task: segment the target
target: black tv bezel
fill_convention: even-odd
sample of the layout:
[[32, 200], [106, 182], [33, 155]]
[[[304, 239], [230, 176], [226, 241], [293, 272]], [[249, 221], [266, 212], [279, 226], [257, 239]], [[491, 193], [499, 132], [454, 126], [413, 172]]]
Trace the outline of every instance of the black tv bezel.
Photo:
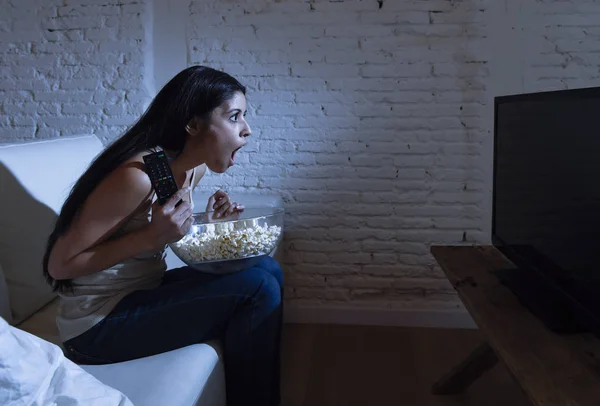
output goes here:
[[492, 214], [491, 237], [492, 245], [498, 248], [511, 260], [520, 266], [526, 265], [530, 267], [534, 264], [527, 264], [525, 260], [506, 243], [496, 232], [496, 217], [497, 175], [498, 130], [498, 108], [501, 104], [506, 103], [524, 101], [541, 101], [579, 99], [590, 98], [595, 97], [600, 99], [600, 85], [593, 87], [546, 91], [529, 93], [515, 94], [494, 97], [493, 160], [493, 167], [492, 171], [493, 175], [492, 184]]
[[539, 264], [529, 260], [496, 234], [496, 217], [497, 173], [498, 127], [498, 107], [502, 104], [516, 101], [571, 100], [596, 97], [600, 99], [600, 86], [592, 87], [519, 94], [494, 97], [493, 166], [492, 207], [492, 220], [491, 235], [492, 245], [498, 249], [521, 271], [533, 272], [551, 285], [562, 292], [562, 296], [567, 299], [575, 310], [573, 316], [577, 318], [579, 323], [585, 326], [600, 339], [600, 317], [592, 311], [577, 298], [561, 288], [555, 279], [550, 276], [555, 271], [556, 265], [545, 264], [540, 266]]

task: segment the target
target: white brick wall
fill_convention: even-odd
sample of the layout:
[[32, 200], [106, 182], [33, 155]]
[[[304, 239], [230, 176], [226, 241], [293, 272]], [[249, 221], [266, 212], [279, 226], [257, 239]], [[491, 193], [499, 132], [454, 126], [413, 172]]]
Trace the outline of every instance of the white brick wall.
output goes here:
[[254, 138], [229, 174], [207, 177], [206, 188], [224, 186], [233, 192], [282, 193], [287, 209], [285, 245], [288, 297], [295, 304], [340, 305], [382, 308], [456, 308], [458, 301], [427, 251], [431, 243], [487, 242], [490, 222], [492, 98], [498, 94], [599, 85], [600, 5], [597, 1], [465, 0], [280, 0], [193, 1], [3, 0], [0, 23], [0, 142], [95, 132], [108, 141], [135, 119], [147, 102], [149, 93], [186, 64], [204, 64], [227, 70], [248, 86]]
[[528, 41], [528, 48], [536, 48], [538, 52], [526, 54], [525, 65], [525, 85], [526, 91], [554, 90], [600, 85], [600, 2], [592, 0], [579, 0], [571, 2], [550, 1], [533, 3], [526, 8], [526, 12], [534, 23], [525, 25], [524, 33]]
[[143, 23], [146, 11], [145, 1], [124, 0], [114, 1], [74, 0], [67, 1], [49, 0], [3, 0], [0, 7], [0, 101], [0, 142], [15, 141], [94, 133], [105, 142], [121, 132], [143, 111], [144, 103], [148, 103], [148, 95], [144, 85], [144, 62], [145, 32]]
[[489, 77], [485, 47], [486, 28], [483, 22], [487, 2], [409, 1], [384, 1], [380, 9], [377, 1], [239, 1], [227, 3], [203, 0], [192, 3], [188, 29], [191, 63], [206, 64], [227, 70], [249, 86], [250, 119], [254, 129], [253, 151], [230, 174], [210, 178], [215, 185], [235, 184], [234, 190], [273, 190], [283, 193], [287, 207], [286, 267], [289, 271], [287, 295], [297, 304], [338, 303], [400, 307], [437, 303], [444, 308], [457, 305], [452, 288], [445, 282], [428, 252], [429, 244], [485, 240], [482, 230], [486, 215], [480, 208], [485, 179], [476, 164], [485, 132], [480, 119], [485, 110], [486, 82]]

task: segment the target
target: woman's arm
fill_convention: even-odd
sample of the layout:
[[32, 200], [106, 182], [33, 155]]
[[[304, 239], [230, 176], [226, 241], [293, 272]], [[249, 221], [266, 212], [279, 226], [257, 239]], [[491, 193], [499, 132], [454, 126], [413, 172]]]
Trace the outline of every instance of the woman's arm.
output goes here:
[[168, 242], [175, 241], [185, 234], [184, 228], [191, 214], [190, 204], [184, 203], [174, 207], [184, 194], [185, 190], [178, 191], [164, 206], [153, 205], [152, 222], [147, 226], [116, 239], [108, 239], [129, 216], [139, 210], [147, 210], [152, 190], [150, 181], [141, 164], [136, 162], [118, 168], [105, 178], [91, 194], [74, 220], [67, 232], [58, 239], [50, 254], [48, 269], [51, 276], [56, 279], [68, 279], [95, 273], [141, 253], [158, 249]]

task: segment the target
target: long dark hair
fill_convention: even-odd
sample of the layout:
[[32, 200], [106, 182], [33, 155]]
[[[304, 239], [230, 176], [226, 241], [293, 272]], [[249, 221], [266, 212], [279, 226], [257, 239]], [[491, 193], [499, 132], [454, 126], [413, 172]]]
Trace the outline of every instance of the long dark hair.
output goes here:
[[63, 205], [52, 232], [49, 236], [43, 261], [43, 274], [54, 291], [62, 291], [73, 286], [71, 279], [56, 280], [48, 273], [48, 263], [50, 254], [58, 238], [68, 231], [80, 208], [102, 179], [121, 164], [141, 152], [157, 147], [167, 150], [182, 152], [186, 139], [186, 126], [193, 117], [205, 118], [217, 107], [234, 96], [236, 92], [246, 93], [245, 87], [236, 79], [224, 72], [202, 66], [192, 66], [179, 73], [163, 87], [136, 123], [98, 155], [74, 185]]

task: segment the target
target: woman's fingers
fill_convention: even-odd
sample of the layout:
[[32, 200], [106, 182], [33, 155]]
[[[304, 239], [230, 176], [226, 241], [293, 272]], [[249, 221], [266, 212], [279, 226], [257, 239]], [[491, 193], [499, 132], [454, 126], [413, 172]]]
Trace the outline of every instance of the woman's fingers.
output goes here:
[[235, 213], [242, 212], [246, 207], [236, 202], [231, 203], [229, 196], [223, 190], [219, 190], [210, 197], [207, 207], [207, 211], [213, 211], [212, 218], [219, 218], [229, 216]]
[[206, 209], [207, 212], [216, 210], [227, 200], [221, 200], [224, 199], [228, 199], [227, 195], [224, 191], [219, 189], [219, 190], [209, 197]]
[[222, 197], [222, 198], [218, 200], [214, 203], [213, 208], [215, 211], [220, 209], [222, 207], [227, 204], [229, 204], [229, 198], [227, 197]]
[[226, 215], [226, 214], [231, 206], [231, 205], [228, 200], [219, 206], [217, 210], [215, 210], [216, 217], [220, 217]]

